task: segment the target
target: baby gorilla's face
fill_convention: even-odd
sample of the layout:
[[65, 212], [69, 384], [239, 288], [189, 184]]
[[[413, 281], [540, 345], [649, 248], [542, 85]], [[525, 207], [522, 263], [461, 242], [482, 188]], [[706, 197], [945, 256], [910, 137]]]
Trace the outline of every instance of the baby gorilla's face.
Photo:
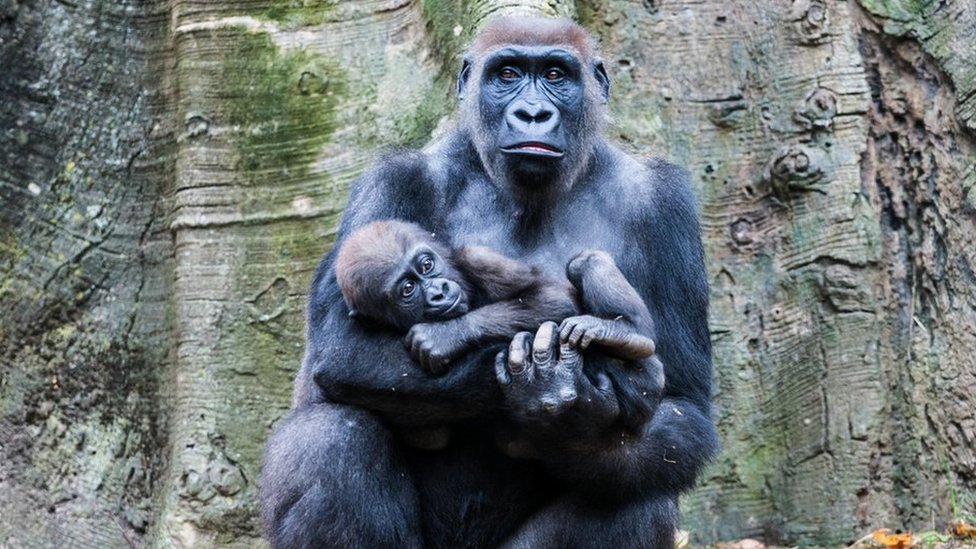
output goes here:
[[453, 318], [466, 313], [469, 309], [468, 296], [459, 282], [461, 275], [450, 262], [445, 259], [426, 243], [418, 243], [407, 251], [398, 263], [394, 265], [388, 278], [385, 292], [392, 311], [396, 311], [395, 324], [404, 330], [419, 322], [443, 320]]

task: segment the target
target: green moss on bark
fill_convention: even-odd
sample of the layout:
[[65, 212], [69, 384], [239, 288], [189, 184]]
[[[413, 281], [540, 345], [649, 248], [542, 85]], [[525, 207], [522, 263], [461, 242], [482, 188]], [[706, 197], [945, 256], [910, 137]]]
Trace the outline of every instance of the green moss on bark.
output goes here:
[[885, 34], [900, 37], [909, 37], [917, 40], [923, 51], [935, 58], [938, 66], [951, 78], [957, 103], [957, 114], [970, 130], [976, 130], [976, 49], [971, 47], [973, 33], [976, 32], [976, 16], [962, 9], [957, 10], [947, 9], [944, 3], [921, 0], [860, 0], [859, 4], [881, 24]]
[[289, 28], [302, 26], [317, 25], [330, 20], [339, 2], [338, 0], [284, 0], [276, 3], [261, 14], [265, 17], [276, 21]]
[[925, 16], [926, 9], [926, 2], [922, 2], [915, 0], [861, 0], [861, 5], [874, 14], [888, 20], [892, 26], [890, 29], [886, 28], [887, 33], [895, 31], [894, 27], [901, 24], [910, 23]]
[[474, 18], [473, 8], [475, 3], [469, 2], [459, 2], [452, 0], [421, 0], [421, 7], [422, 15], [427, 24], [427, 29], [433, 43], [433, 49], [443, 67], [459, 66], [462, 53], [474, 35], [475, 28], [471, 23]]
[[237, 138], [243, 169], [252, 183], [263, 181], [271, 175], [288, 177], [304, 175], [335, 130], [335, 107], [345, 88], [342, 71], [336, 63], [301, 51], [278, 52], [269, 35], [262, 33], [242, 33], [232, 39], [238, 43], [233, 45], [221, 68], [221, 84], [227, 96], [224, 111], [230, 125], [239, 127], [240, 133]]

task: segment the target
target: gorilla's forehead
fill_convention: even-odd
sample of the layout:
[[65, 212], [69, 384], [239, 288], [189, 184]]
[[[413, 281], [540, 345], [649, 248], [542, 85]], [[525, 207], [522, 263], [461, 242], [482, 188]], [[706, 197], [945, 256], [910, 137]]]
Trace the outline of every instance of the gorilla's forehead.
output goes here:
[[487, 52], [484, 57], [484, 64], [499, 62], [558, 62], [569, 65], [580, 65], [581, 54], [577, 49], [558, 46], [535, 45], [531, 46], [514, 44], [502, 45]]

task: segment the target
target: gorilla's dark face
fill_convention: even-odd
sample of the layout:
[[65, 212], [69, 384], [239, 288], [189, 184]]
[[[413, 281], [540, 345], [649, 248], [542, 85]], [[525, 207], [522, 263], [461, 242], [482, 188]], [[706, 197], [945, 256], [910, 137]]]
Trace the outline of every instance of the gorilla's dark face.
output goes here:
[[[502, 178], [519, 187], [531, 189], [558, 181], [569, 183], [577, 168], [589, 155], [593, 138], [598, 132], [599, 123], [595, 120], [605, 100], [609, 84], [601, 62], [583, 59], [573, 49], [556, 45], [506, 45], [485, 55], [480, 64], [481, 70], [477, 78], [477, 114], [468, 112], [468, 116], [477, 116], [476, 141], [483, 160], [494, 177]], [[464, 89], [473, 67], [472, 60], [466, 60], [459, 77], [459, 91], [464, 98]]]
[[583, 111], [583, 87], [580, 63], [573, 54], [561, 49], [549, 48], [508, 47], [496, 52], [486, 59], [481, 82], [481, 121], [487, 132], [495, 136], [495, 142], [502, 153], [534, 164], [560, 160], [565, 156], [568, 145], [567, 133], [576, 134]]

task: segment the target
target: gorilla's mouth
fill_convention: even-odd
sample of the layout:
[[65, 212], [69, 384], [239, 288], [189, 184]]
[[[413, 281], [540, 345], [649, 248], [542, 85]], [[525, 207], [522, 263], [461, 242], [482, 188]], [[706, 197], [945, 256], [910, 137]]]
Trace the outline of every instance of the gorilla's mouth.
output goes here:
[[516, 154], [542, 156], [557, 158], [564, 156], [563, 151], [556, 147], [542, 142], [531, 141], [516, 144], [511, 146], [501, 147], [502, 152], [509, 154]]
[[436, 318], [447, 319], [463, 315], [467, 312], [467, 302], [461, 295], [454, 302], [440, 312], [436, 313]]

